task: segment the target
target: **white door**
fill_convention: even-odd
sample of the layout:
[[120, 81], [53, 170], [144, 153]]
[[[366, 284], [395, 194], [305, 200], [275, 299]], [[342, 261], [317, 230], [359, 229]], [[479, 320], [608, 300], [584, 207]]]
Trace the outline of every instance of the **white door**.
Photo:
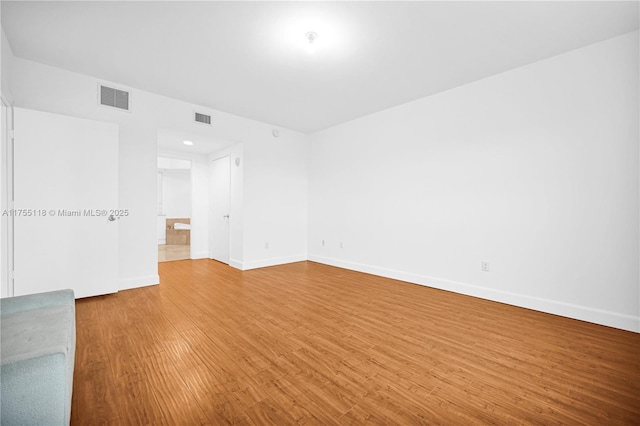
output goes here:
[[14, 260], [15, 270], [14, 294], [21, 295], [67, 288], [73, 289], [77, 298], [116, 292], [118, 288], [117, 279], [117, 249], [118, 217], [126, 213], [117, 211], [118, 185], [118, 127], [113, 124], [24, 109], [15, 108], [15, 141], [14, 162], [15, 204]]
[[211, 173], [212, 177], [212, 185], [211, 224], [212, 228], [211, 237], [211, 257], [214, 259], [224, 263], [229, 264], [230, 231], [229, 226], [230, 218], [229, 214], [230, 208], [230, 157], [226, 156], [212, 161]]

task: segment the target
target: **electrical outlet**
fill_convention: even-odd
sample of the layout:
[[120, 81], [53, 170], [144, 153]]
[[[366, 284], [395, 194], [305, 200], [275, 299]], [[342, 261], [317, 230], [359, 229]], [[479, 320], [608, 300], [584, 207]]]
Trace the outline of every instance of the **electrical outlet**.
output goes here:
[[325, 241], [323, 238], [322, 243], [323, 248], [325, 245]]
[[489, 269], [490, 265], [488, 261], [481, 261], [481, 270], [485, 272], [489, 272], [490, 268]]
[[344, 243], [340, 242], [340, 248], [343, 248], [343, 244]]
[[269, 249], [269, 242], [265, 242], [265, 249]]

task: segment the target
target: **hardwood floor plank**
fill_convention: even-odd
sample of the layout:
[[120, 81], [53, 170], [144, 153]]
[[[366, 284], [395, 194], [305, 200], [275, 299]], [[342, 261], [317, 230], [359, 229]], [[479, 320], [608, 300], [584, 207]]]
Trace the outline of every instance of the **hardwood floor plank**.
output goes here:
[[358, 405], [356, 405], [346, 413], [338, 419], [339, 423], [343, 425], [359, 425], [363, 424], [374, 425], [379, 425], [381, 426], [390, 424], [390, 419], [382, 417], [378, 417], [378, 415], [374, 414], [365, 410]]
[[[237, 424], [241, 425], [252, 424], [244, 412], [246, 408], [238, 398], [229, 389], [236, 390], [238, 389], [233, 383], [228, 381], [221, 383], [218, 373], [203, 365], [199, 365], [182, 373], [182, 378], [194, 399], [198, 404], [209, 420], [211, 424]], [[235, 378], [231, 380], [240, 380], [240, 378]]]
[[247, 415], [255, 425], [283, 425], [295, 423], [295, 420], [286, 413], [277, 408], [270, 398], [263, 400], [246, 410]]
[[144, 372], [145, 381], [154, 395], [159, 405], [165, 419], [171, 424], [205, 425], [209, 423], [209, 420], [193, 396], [188, 387], [182, 379], [179, 373], [175, 370], [173, 361], [163, 353], [156, 353], [145, 359]]
[[[127, 425], [166, 425], [170, 424], [166, 418], [160, 406], [153, 393], [151, 386], [147, 383], [143, 377], [131, 376], [127, 375], [120, 378], [116, 387], [116, 392], [118, 396], [118, 410], [120, 414], [121, 423]], [[84, 415], [91, 417], [90, 411]]]
[[117, 382], [112, 379], [110, 372], [107, 366], [103, 364], [102, 368], [97, 368], [94, 363], [89, 377], [76, 376], [74, 383], [74, 391], [72, 401], [72, 406], [92, 406], [92, 411], [90, 417], [79, 415], [82, 413], [72, 410], [72, 423], [77, 424], [109, 424], [114, 422], [118, 419], [120, 414], [116, 402], [117, 398], [116, 391]]
[[640, 425], [640, 334], [620, 330], [310, 262], [303, 262], [242, 272], [211, 260], [187, 260], [159, 264], [161, 284], [77, 301], [77, 342], [71, 424], [161, 425], [166, 424], [257, 425], [432, 424], [585, 424]]

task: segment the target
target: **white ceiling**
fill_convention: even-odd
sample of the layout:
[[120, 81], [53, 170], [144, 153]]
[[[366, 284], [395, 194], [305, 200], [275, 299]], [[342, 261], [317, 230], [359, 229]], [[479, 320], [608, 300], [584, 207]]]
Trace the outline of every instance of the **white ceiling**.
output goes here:
[[[204, 135], [195, 133], [189, 133], [166, 128], [160, 128], [157, 133], [158, 149], [161, 154], [170, 155], [173, 153], [187, 153], [203, 155], [210, 154], [230, 146], [236, 142], [219, 139]], [[184, 143], [186, 139], [194, 144], [188, 147]]]
[[[20, 2], [2, 1], [2, 25], [16, 56], [280, 126], [310, 133], [378, 111], [638, 29], [638, 2], [480, 2], [184, 2], [145, 1], [141, 2]], [[312, 56], [303, 49], [306, 31], [318, 32], [317, 50]]]

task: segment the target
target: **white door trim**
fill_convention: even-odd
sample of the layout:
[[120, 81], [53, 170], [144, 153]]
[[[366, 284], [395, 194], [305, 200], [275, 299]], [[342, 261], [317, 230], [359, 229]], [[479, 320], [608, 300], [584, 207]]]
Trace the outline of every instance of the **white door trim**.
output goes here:
[[14, 253], [14, 223], [13, 216], [9, 214], [13, 205], [13, 178], [14, 174], [13, 167], [13, 104], [2, 94], [0, 94], [0, 102], [5, 113], [4, 120], [2, 123], [2, 143], [0, 149], [0, 168], [3, 172], [0, 178], [0, 208], [1, 212], [0, 231], [0, 285], [2, 297], [10, 297], [14, 295], [13, 275], [14, 267], [13, 263]]

